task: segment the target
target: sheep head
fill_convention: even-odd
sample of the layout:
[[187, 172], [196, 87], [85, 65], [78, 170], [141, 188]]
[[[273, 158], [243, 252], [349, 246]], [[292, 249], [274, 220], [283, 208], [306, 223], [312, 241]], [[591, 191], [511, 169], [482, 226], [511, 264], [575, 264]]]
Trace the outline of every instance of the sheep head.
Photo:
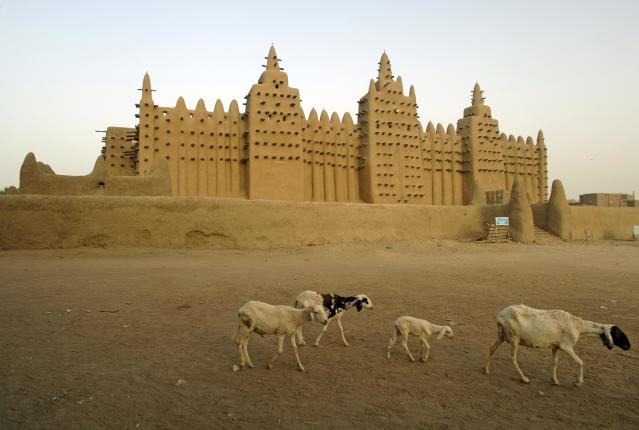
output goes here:
[[363, 294], [359, 294], [356, 296], [358, 300], [355, 305], [358, 311], [360, 311], [364, 308], [371, 310], [373, 309], [372, 301], [370, 299], [367, 295]]
[[439, 331], [437, 335], [437, 339], [440, 339], [444, 337], [444, 336], [449, 337], [453, 337], [454, 335], [451, 327], [447, 326], [443, 326]]
[[318, 322], [324, 325], [328, 323], [328, 316], [323, 306], [319, 305], [313, 305], [315, 306], [310, 306], [304, 309], [307, 313], [309, 321]]

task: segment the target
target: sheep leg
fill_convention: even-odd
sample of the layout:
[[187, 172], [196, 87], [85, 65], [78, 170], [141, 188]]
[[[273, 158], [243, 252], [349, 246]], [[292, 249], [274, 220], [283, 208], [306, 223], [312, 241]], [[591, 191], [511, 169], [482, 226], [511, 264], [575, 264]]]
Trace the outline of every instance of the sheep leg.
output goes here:
[[491, 363], [494, 356], [498, 351], [503, 342], [503, 340], [499, 339], [490, 347], [489, 354], [485, 363], [484, 369], [484, 373], [487, 375], [491, 374], [490, 373]]
[[341, 323], [341, 317], [338, 317], [337, 320], [338, 327], [340, 331], [342, 340], [344, 345], [345, 346], [349, 346], [349, 344], [345, 339], [343, 327]]
[[296, 359], [298, 366], [298, 367], [300, 371], [304, 371], [305, 370], [300, 360], [298, 353], [298, 347], [295, 340], [295, 335], [291, 336], [291, 342]]
[[529, 378], [524, 375], [519, 366], [517, 360], [517, 353], [520, 339], [517, 337], [511, 337], [511, 360], [514, 367], [518, 373], [520, 377], [522, 382], [526, 384], [530, 382]]
[[579, 368], [578, 378], [574, 385], [579, 386], [584, 383], [583, 370], [583, 362], [577, 355], [572, 348], [561, 348], [578, 364]]
[[240, 357], [240, 367], [245, 367], [247, 363], [246, 364], [246, 359], [244, 353], [242, 341], [242, 339], [240, 336], [236, 336], [235, 340], [236, 344]]
[[389, 341], [387, 349], [387, 358], [390, 358], [392, 348], [396, 342], [397, 338], [397, 333], [398, 335], [399, 329], [396, 327], [394, 327], [393, 333]]
[[484, 370], [484, 374], [489, 375], [490, 373], [491, 365], [493, 357], [498, 351], [500, 347], [504, 342], [505, 340], [502, 334], [501, 328], [498, 324], [498, 338], [496, 342], [490, 347], [489, 354], [485, 363]]
[[244, 356], [249, 367], [253, 369], [254, 365], [250, 358], [248, 351], [248, 342], [251, 335], [250, 331], [241, 341], [242, 349], [243, 347]]
[[240, 333], [242, 327], [239, 323], [234, 337], [234, 340], [240, 356], [240, 367], [245, 367], [246, 365], [246, 361], [242, 345], [242, 336]]
[[407, 355], [409, 356], [410, 360], [414, 362], [415, 360], [410, 351], [408, 347], [408, 332], [402, 332], [402, 345]]
[[306, 344], [304, 338], [303, 339], [302, 327], [299, 327], [296, 331], [297, 340], [297, 344], [301, 346], [307, 345]]
[[272, 369], [273, 365], [273, 364], [279, 357], [283, 352], [283, 348], [285, 337], [284, 335], [277, 335], [277, 346], [278, 346], [276, 354], [270, 360], [267, 365], [267, 369]]
[[559, 385], [559, 382], [557, 378], [557, 371], [558, 361], [559, 355], [558, 357], [559, 348], [555, 347], [552, 350], [553, 363], [551, 380], [554, 385]]
[[429, 358], [430, 346], [426, 338], [422, 337], [420, 337], [422, 349], [421, 350], [421, 355], [420, 359], [422, 362], [426, 362]]
[[314, 343], [315, 348], [316, 347], [320, 345], [319, 344], [321, 338], [328, 328], [329, 325], [331, 321], [331, 319], [329, 319], [325, 325], [324, 325], [322, 330], [316, 339]]

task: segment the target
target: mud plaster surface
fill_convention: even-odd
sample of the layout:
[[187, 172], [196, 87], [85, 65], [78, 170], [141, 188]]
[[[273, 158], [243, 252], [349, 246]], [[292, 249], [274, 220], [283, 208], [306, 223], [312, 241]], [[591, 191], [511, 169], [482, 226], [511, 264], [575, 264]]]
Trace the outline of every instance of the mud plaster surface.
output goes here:
[[[551, 351], [520, 349], [519, 363], [532, 380], [530, 385], [520, 384], [510, 364], [506, 347], [497, 354], [490, 378], [480, 372], [488, 348], [495, 336], [495, 314], [508, 304], [522, 303], [541, 308], [561, 308], [595, 321], [617, 323], [635, 344], [628, 353], [636, 356], [639, 322], [637, 279], [639, 272], [639, 245], [627, 242], [561, 243], [550, 245], [485, 244], [439, 241], [316, 246], [284, 251], [207, 251], [86, 249], [0, 252], [0, 429], [65, 429], [358, 428], [540, 428], [639, 428], [639, 361], [605, 349], [596, 338], [583, 338], [575, 349], [585, 363], [585, 387], [572, 387], [577, 368], [565, 354], [560, 354], [558, 388], [550, 384]], [[307, 373], [298, 373], [288, 342], [284, 354], [271, 372], [262, 367], [275, 349], [274, 337], [252, 338], [249, 347], [257, 369], [232, 372], [238, 358], [232, 339], [237, 309], [249, 298], [276, 303], [291, 303], [297, 293], [306, 289], [344, 293], [368, 293], [376, 307], [372, 312], [350, 313], [342, 319], [351, 347], [342, 347], [336, 327], [330, 327], [319, 348], [305, 347], [299, 351]], [[397, 344], [390, 359], [383, 356], [394, 318], [405, 314], [452, 325], [455, 338], [433, 341], [429, 364], [408, 362]], [[306, 328], [307, 339], [318, 333], [318, 326]], [[410, 347], [417, 352], [414, 338]]]

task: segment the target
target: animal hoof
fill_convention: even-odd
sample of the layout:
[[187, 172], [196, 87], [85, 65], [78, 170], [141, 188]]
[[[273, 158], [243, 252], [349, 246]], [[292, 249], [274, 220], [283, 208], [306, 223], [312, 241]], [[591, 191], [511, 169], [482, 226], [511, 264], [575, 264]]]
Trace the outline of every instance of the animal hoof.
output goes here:
[[390, 358], [390, 353], [387, 353], [386, 358]]
[[552, 384], [555, 385], [560, 385], [558, 380], [552, 380]]
[[346, 347], [350, 346], [348, 343], [344, 343], [344, 347]]
[[528, 384], [530, 383], [530, 379], [526, 377], [522, 378], [521, 380], [524, 384]]
[[319, 343], [314, 343], [313, 345], [314, 347], [318, 347], [319, 345]]
[[248, 366], [250, 368], [254, 368], [254, 365], [251, 363], [249, 363]]
[[270, 364], [267, 364], [266, 367], [269, 371], [270, 370], [274, 367]]
[[484, 368], [483, 371], [484, 374], [486, 375], [490, 375], [490, 370], [488, 368]]
[[299, 371], [304, 372], [305, 370], [305, 368], [301, 366], [298, 367]]
[[583, 385], [585, 383], [582, 381], [577, 381], [573, 384], [577, 387], [579, 387]]

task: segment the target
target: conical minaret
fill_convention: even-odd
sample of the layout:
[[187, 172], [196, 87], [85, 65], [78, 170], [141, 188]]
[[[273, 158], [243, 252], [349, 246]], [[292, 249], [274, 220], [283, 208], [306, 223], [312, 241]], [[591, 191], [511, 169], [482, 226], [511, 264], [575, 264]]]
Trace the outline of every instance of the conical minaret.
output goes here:
[[483, 106], [484, 102], [483, 91], [482, 91], [478, 82], [476, 82], [473, 89], [472, 98], [472, 106]]
[[393, 79], [390, 61], [385, 51], [384, 51], [380, 59], [378, 73], [378, 80], [380, 83], [384, 83]]
[[280, 71], [279, 60], [276, 53], [275, 47], [272, 44], [269, 50], [268, 55], [266, 58], [267, 59], [266, 70], [273, 70]]
[[152, 96], [151, 80], [149, 74], [145, 73], [141, 90], [142, 94], [138, 106], [139, 110], [138, 117], [140, 118], [139, 127], [138, 173], [144, 175], [148, 173], [154, 158], [153, 148], [154, 136], [154, 129], [155, 107]]

